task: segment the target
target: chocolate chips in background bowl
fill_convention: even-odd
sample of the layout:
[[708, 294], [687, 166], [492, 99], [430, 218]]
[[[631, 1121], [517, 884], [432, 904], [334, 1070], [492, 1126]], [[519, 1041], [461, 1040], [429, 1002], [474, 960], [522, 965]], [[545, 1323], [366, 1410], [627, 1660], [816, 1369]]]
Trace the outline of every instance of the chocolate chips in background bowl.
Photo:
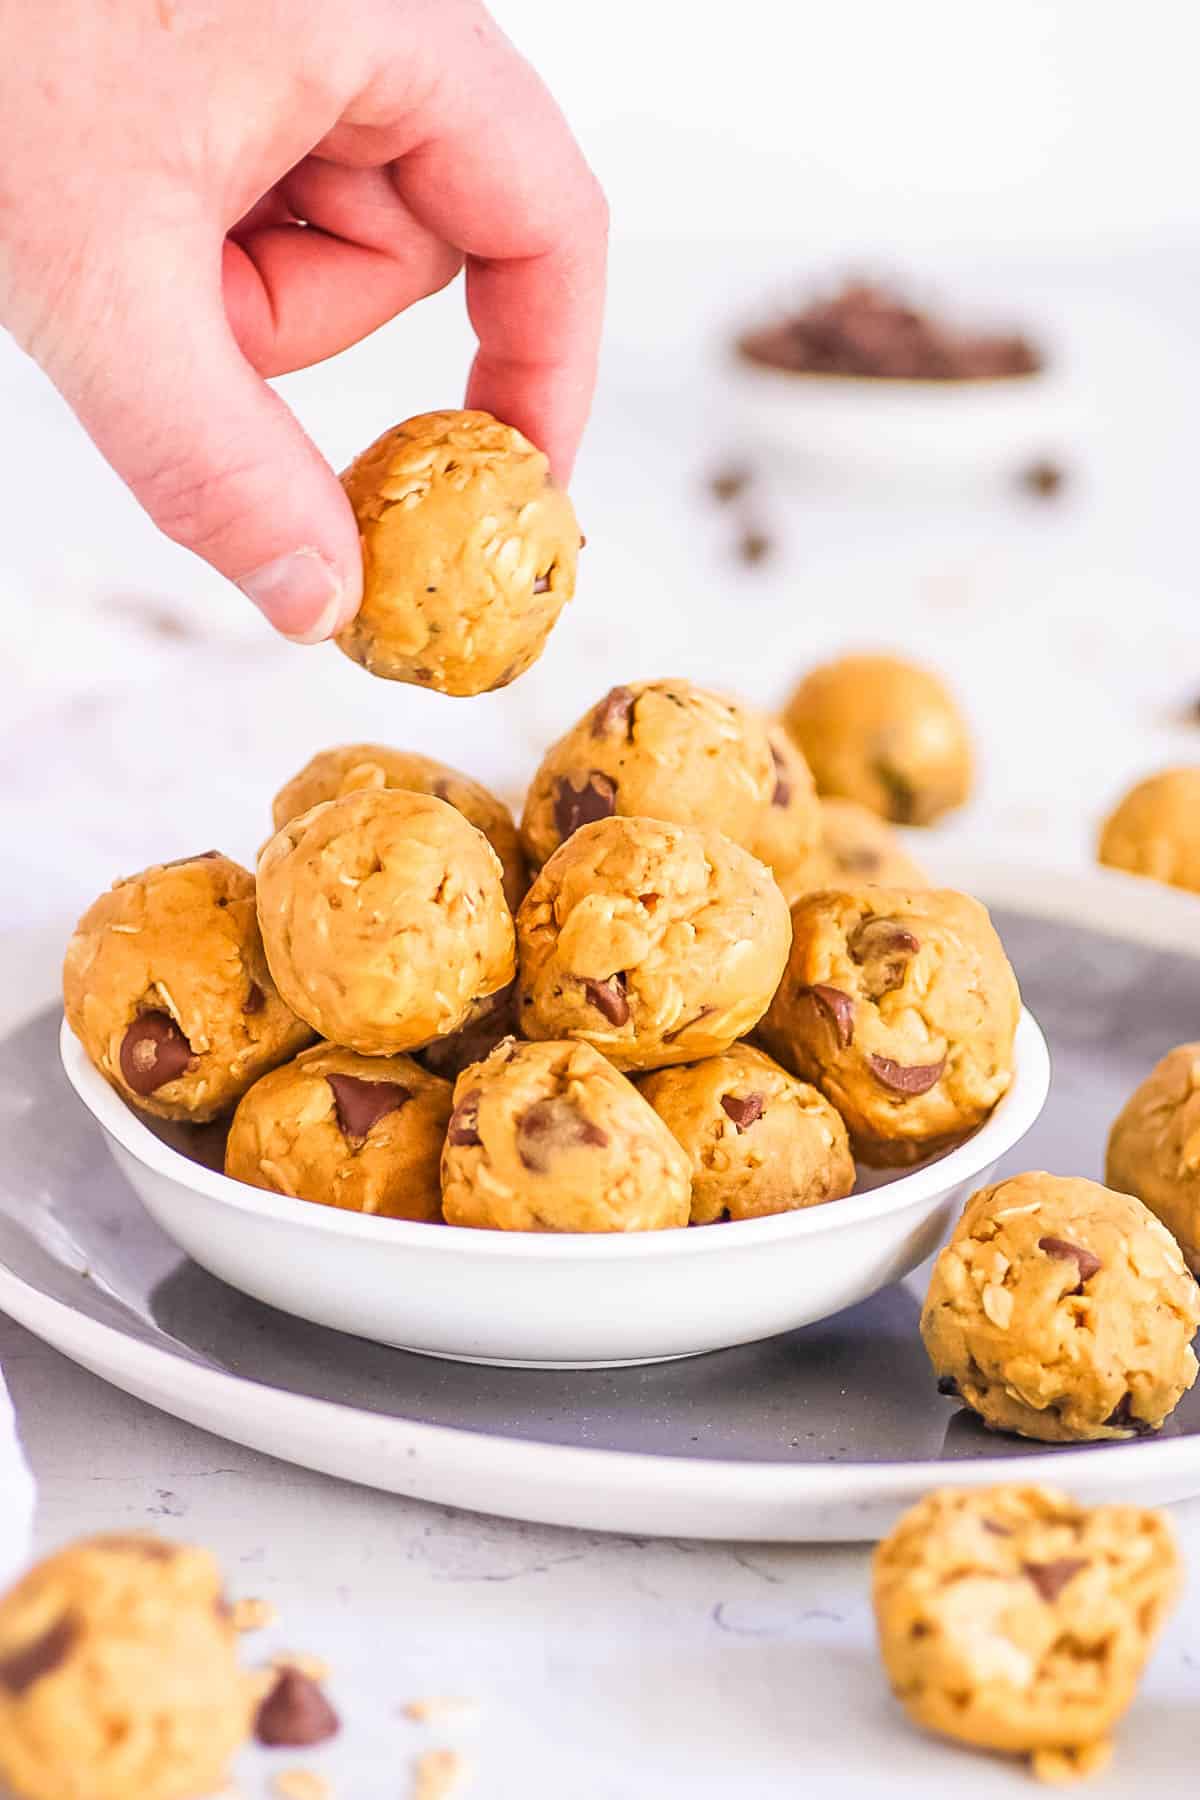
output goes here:
[[734, 333], [732, 358], [743, 437], [760, 448], [800, 457], [809, 480], [823, 464], [843, 480], [854, 475], [973, 477], [982, 471], [1011, 493], [1014, 472], [1032, 465], [1047, 442], [1071, 447], [1080, 401], [1072, 389], [1069, 365], [1049, 320], [1026, 322], [1020, 305], [998, 295], [977, 310], [948, 297], [925, 299], [916, 285], [853, 279], [778, 309]]

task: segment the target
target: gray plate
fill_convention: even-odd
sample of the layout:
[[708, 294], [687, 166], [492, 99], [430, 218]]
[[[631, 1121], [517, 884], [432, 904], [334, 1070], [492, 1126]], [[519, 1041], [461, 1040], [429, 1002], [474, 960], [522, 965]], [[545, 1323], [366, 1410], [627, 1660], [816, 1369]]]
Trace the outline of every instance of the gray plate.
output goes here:
[[[225, 1286], [189, 1262], [147, 1217], [106, 1153], [101, 1136], [65, 1084], [56, 1053], [57, 1011], [45, 1010], [0, 1042], [0, 1264], [27, 1290], [203, 1371], [230, 1373], [274, 1392], [327, 1401], [377, 1420], [417, 1422], [505, 1440], [733, 1464], [862, 1469], [885, 1465], [1017, 1458], [1025, 1462], [1063, 1453], [993, 1436], [936, 1396], [917, 1333], [921, 1274], [839, 1317], [768, 1342], [671, 1364], [594, 1372], [518, 1371], [441, 1362], [355, 1340], [279, 1313]], [[1200, 1032], [1200, 964], [1195, 959], [1029, 916], [1000, 912], [996, 921], [1054, 1055], [1054, 1086], [1044, 1116], [1015, 1154], [1011, 1165], [1100, 1176], [1106, 1128], [1130, 1089], [1169, 1046]], [[1071, 1462], [1107, 1457], [1125, 1486], [1162, 1459], [1166, 1440], [1200, 1435], [1200, 1392], [1192, 1392], [1157, 1440], [1069, 1451]], [[46, 1327], [10, 1281], [0, 1295], [14, 1315], [134, 1391], [150, 1391]], [[1177, 1468], [1173, 1491], [1200, 1490], [1200, 1455], [1182, 1479]], [[533, 1495], [512, 1510], [547, 1516]], [[228, 1435], [258, 1442], [242, 1421]], [[467, 1503], [488, 1507], [496, 1502], [482, 1493]]]

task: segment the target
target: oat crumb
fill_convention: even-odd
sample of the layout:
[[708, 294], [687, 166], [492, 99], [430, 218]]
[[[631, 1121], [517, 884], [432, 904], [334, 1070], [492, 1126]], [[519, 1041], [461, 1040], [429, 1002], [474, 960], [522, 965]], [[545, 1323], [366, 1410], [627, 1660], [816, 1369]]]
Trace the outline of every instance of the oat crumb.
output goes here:
[[272, 1792], [280, 1800], [333, 1800], [333, 1790], [329, 1782], [316, 1772], [301, 1767], [279, 1772], [273, 1777]]
[[324, 1659], [306, 1652], [285, 1650], [276, 1653], [270, 1658], [271, 1666], [275, 1669], [281, 1671], [293, 1669], [317, 1683], [322, 1683], [328, 1680], [332, 1672], [330, 1666]]
[[237, 1599], [232, 1606], [232, 1623], [237, 1633], [246, 1633], [264, 1629], [275, 1623], [277, 1616], [276, 1610], [270, 1602], [254, 1595]]
[[479, 1711], [478, 1702], [466, 1696], [445, 1695], [420, 1698], [406, 1703], [402, 1709], [403, 1715], [414, 1722], [425, 1724], [445, 1723], [449, 1725], [456, 1723], [472, 1723], [477, 1720]]
[[470, 1765], [459, 1752], [449, 1749], [439, 1749], [426, 1752], [415, 1761], [412, 1800], [447, 1800], [463, 1791], [470, 1777]]
[[1066, 1786], [1089, 1779], [1106, 1769], [1112, 1757], [1112, 1745], [1110, 1740], [1102, 1740], [1092, 1744], [1058, 1749], [1041, 1749], [1032, 1754], [1032, 1771], [1036, 1779], [1047, 1785]]

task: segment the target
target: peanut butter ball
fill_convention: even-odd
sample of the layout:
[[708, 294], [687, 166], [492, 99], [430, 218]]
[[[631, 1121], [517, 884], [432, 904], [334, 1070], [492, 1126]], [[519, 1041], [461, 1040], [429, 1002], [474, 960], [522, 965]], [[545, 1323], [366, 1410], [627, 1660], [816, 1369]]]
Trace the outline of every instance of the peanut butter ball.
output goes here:
[[1164, 1056], [1130, 1097], [1113, 1125], [1107, 1148], [1106, 1181], [1109, 1187], [1138, 1197], [1173, 1234], [1193, 1274], [1200, 1274], [1200, 1041], [1178, 1045]]
[[656, 1230], [688, 1224], [690, 1176], [688, 1158], [657, 1115], [632, 1084], [586, 1043], [542, 1042], [505, 1041], [482, 1063], [469, 1068], [458, 1079], [442, 1164], [443, 1211], [449, 1225], [524, 1231], [595, 1232]]
[[584, 1039], [600, 1050], [620, 1069], [648, 1069], [718, 1054], [752, 1029], [766, 1010], [786, 964], [791, 933], [786, 904], [768, 871], [748, 853], [719, 834], [651, 819], [616, 817], [582, 826], [556, 851], [536, 878], [518, 914], [520, 1028], [527, 1038]]
[[941, 1389], [973, 1409], [989, 1427], [1048, 1442], [1125, 1439], [1159, 1428], [1197, 1376], [1197, 1363], [1190, 1344], [1200, 1322], [1200, 1293], [1170, 1232], [1138, 1200], [1086, 1180], [1034, 1172], [1016, 1176], [974, 1194], [935, 1265], [921, 1320], [922, 1336]]
[[296, 1012], [327, 1040], [367, 1055], [390, 1055], [423, 1046], [462, 1027], [483, 1001], [505, 986], [514, 975], [514, 929], [504, 895], [501, 863], [486, 838], [451, 805], [435, 797], [372, 787], [317, 806], [285, 825], [263, 852], [259, 866], [258, 901], [265, 950], [275, 981]]
[[969, 734], [959, 708], [940, 678], [925, 668], [888, 655], [848, 655], [813, 670], [798, 686], [784, 709], [784, 724], [806, 757], [820, 794], [855, 800], [897, 824], [928, 825], [969, 798], [973, 760]]
[[1195, 892], [1200, 892], [1200, 767], [1176, 767], [1150, 777], [1133, 786], [1104, 824], [1099, 845], [1099, 860], [1102, 864]]
[[[529, 789], [522, 821], [522, 835], [533, 866], [540, 866], [579, 826], [610, 816], [640, 816], [716, 830], [753, 850], [780, 780], [763, 718], [734, 699], [682, 680], [659, 680], [614, 687], [546, 753]], [[799, 807], [804, 776], [797, 771], [794, 782]]]
[[451, 1086], [404, 1056], [370, 1058], [322, 1043], [259, 1081], [242, 1099], [233, 1118], [226, 1147], [225, 1174], [246, 1184], [319, 1204], [381, 1216], [419, 1221], [440, 1221], [440, 1158], [451, 1107]]
[[339, 648], [374, 675], [456, 695], [473, 695], [508, 685], [538, 658], [563, 606], [573, 595], [580, 534], [571, 500], [551, 480], [547, 458], [516, 430], [481, 411], [443, 411], [417, 416], [383, 434], [344, 473], [341, 479], [358, 521], [363, 553], [363, 600], [359, 613], [337, 638]]
[[315, 805], [354, 791], [387, 788], [430, 794], [450, 804], [487, 837], [503, 866], [505, 893], [511, 910], [515, 911], [528, 885], [526, 865], [516, 826], [509, 808], [482, 784], [431, 757], [372, 744], [356, 744], [331, 748], [316, 754], [275, 796], [272, 810], [275, 831]]
[[229, 1110], [257, 1078], [311, 1042], [312, 1031], [284, 1002], [268, 969], [255, 910], [255, 880], [243, 867], [216, 852], [146, 869], [120, 881], [86, 910], [69, 941], [63, 966], [63, 999], [68, 1022], [97, 1069], [120, 1095], [142, 1110], [162, 1118], [203, 1123]]
[[983, 905], [964, 895], [945, 890], [908, 891], [866, 887], [809, 894], [792, 909], [793, 942], [787, 970], [758, 1034], [765, 1048], [794, 1073], [818, 1085], [845, 1120], [856, 1154], [867, 1163], [886, 1166], [915, 1162], [964, 1137], [982, 1123], [1010, 1085], [1020, 1000], [1015, 976]]
[[654, 1072], [639, 1079], [638, 1088], [689, 1155], [692, 1168], [692, 1224], [751, 1219], [816, 1205], [850, 1194], [856, 1178], [843, 1120], [815, 1088], [794, 1078], [764, 1053], [739, 1042], [720, 1055]]

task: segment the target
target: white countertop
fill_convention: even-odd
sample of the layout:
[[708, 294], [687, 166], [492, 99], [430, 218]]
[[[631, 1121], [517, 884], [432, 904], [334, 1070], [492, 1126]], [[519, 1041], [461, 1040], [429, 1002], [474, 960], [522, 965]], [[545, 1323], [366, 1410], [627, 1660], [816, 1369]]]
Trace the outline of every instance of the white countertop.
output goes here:
[[[874, 488], [764, 466], [762, 517], [778, 549], [752, 570], [731, 555], [732, 523], [703, 494], [705, 472], [743, 452], [734, 392], [710, 359], [714, 325], [779, 276], [779, 255], [679, 247], [619, 253], [602, 394], [576, 489], [588, 543], [579, 593], [541, 664], [508, 693], [464, 704], [371, 681], [332, 650], [298, 651], [274, 641], [239, 599], [152, 533], [31, 368], [0, 342], [0, 444], [7, 508], [0, 576], [6, 631], [0, 723], [0, 926], [46, 921], [50, 940], [115, 873], [216, 843], [248, 858], [265, 831], [270, 792], [314, 748], [352, 735], [426, 748], [515, 794], [541, 746], [613, 680], [672, 672], [719, 680], [769, 701], [807, 661], [848, 643], [888, 643], [942, 665], [959, 687], [980, 736], [985, 771], [978, 804], [946, 833], [949, 842], [1069, 865], [1083, 862], [1098, 813], [1138, 772], [1200, 753], [1200, 727], [1177, 716], [1200, 692], [1195, 600], [1194, 447], [1200, 376], [1188, 337], [1198, 259], [1181, 257], [1081, 272], [1028, 269], [995, 276], [990, 288], [1066, 334], [1080, 406], [1072, 442], [1030, 446], [1060, 452], [1072, 478], [1060, 501], [1039, 504], [995, 482], [903, 470]], [[651, 1793], [715, 1795], [1018, 1793], [1025, 1775], [910, 1734], [887, 1696], [871, 1647], [864, 1552], [612, 1540], [461, 1515], [348, 1487], [221, 1442], [127, 1398], [0, 1321], [0, 1352], [40, 1487], [39, 1544], [108, 1526], [148, 1525], [210, 1544], [228, 1566], [234, 1590], [274, 1601], [283, 1621], [265, 1642], [327, 1657], [348, 1728], [329, 1750], [293, 1758], [330, 1773], [347, 1800], [404, 1795], [411, 1756], [448, 1738], [397, 1716], [404, 1701], [448, 1692], [478, 1699], [483, 1715], [469, 1742], [480, 1797], [547, 1795], [610, 1800]], [[453, 400], [466, 339], [452, 295], [335, 363], [284, 384], [323, 447], [339, 462], [396, 416]], [[1179, 1612], [1097, 1796], [1190, 1775], [1200, 1630]], [[1177, 1512], [1200, 1568], [1200, 1505]]]

